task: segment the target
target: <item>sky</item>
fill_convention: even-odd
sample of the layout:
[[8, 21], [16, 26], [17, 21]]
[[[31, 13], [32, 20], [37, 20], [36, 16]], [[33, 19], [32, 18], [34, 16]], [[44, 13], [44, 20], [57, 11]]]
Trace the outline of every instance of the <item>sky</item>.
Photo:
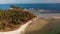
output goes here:
[[0, 4], [9, 4], [14, 3], [12, 4], [21, 3], [60, 3], [60, 0], [0, 0]]

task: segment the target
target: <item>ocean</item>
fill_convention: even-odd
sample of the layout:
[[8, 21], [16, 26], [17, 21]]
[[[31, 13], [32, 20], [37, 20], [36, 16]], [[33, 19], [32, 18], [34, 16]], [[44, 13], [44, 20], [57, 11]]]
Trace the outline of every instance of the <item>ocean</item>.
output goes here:
[[11, 5], [16, 6], [22, 7], [25, 8], [38, 8], [48, 10], [56, 10], [60, 11], [60, 4], [43, 4], [39, 3], [41, 4], [0, 4], [0, 9], [9, 9], [9, 8]]
[[[60, 11], [60, 4], [0, 4], [0, 9], [3, 9], [8, 10], [11, 5], [20, 7], [27, 8], [38, 8], [48, 10], [55, 10]], [[44, 17], [55, 16], [60, 17], [60, 13], [53, 13], [49, 14], [51, 13], [48, 14], [40, 13], [37, 11], [29, 11], [32, 12], [38, 15], [39, 16]]]

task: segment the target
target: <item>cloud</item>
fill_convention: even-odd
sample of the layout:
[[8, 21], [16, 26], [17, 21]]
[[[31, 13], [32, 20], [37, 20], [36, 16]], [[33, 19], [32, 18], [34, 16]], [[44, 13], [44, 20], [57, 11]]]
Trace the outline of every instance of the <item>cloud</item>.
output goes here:
[[19, 3], [60, 3], [60, 0], [0, 0], [0, 4], [5, 4], [14, 3], [12, 4]]
[[0, 4], [3, 4], [14, 3], [13, 0], [0, 0]]

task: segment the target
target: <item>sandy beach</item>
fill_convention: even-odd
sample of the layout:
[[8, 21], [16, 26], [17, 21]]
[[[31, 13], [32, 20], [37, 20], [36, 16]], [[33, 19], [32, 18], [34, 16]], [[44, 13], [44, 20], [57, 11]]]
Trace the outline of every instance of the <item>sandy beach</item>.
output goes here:
[[53, 19], [49, 21], [45, 19], [39, 18], [38, 19], [34, 21], [26, 28], [25, 33], [26, 34], [55, 34], [60, 33], [60, 19]]
[[[37, 15], [37, 19], [32, 22], [32, 23], [27, 26], [23, 34], [55, 34], [60, 33], [60, 26], [59, 28], [60, 24], [60, 13], [50, 13], [52, 14], [48, 13], [48, 14], [36, 12], [32, 11], [34, 12], [31, 12]], [[47, 18], [48, 20], [46, 20]], [[50, 20], [51, 18], [52, 20]], [[50, 21], [48, 21], [49, 19]], [[53, 18], [55, 19], [52, 19]]]

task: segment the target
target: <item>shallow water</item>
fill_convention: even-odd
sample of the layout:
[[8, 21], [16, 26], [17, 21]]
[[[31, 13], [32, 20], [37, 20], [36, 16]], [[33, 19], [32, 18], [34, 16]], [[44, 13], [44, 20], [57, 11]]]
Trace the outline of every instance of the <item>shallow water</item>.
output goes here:
[[29, 12], [31, 12], [35, 14], [40, 17], [60, 17], [60, 13], [41, 13], [35, 10], [30, 11], [29, 9]]
[[54, 13], [48, 14], [50, 13], [46, 14], [39, 13], [38, 15], [37, 13], [38, 16], [43, 17], [60, 17], [60, 13]]

